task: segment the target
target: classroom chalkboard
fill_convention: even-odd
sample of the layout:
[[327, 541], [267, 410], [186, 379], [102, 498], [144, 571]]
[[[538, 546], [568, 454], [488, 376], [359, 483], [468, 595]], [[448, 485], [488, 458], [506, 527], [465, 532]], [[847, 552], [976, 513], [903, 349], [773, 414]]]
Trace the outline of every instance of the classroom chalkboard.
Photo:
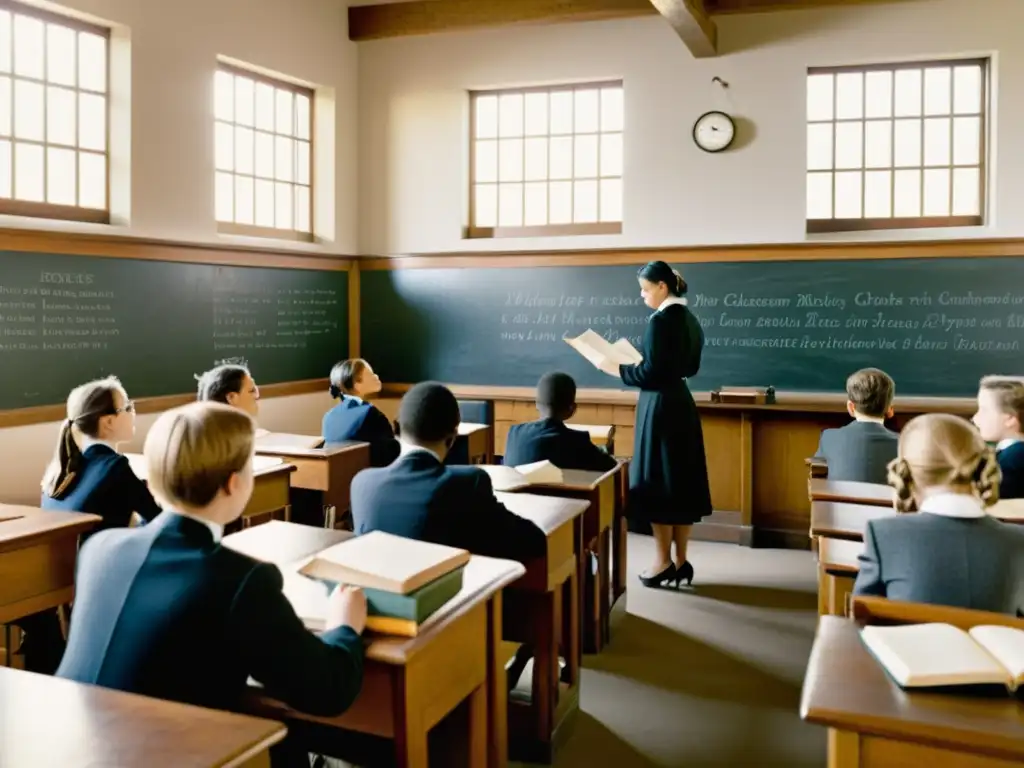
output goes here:
[[[972, 396], [982, 374], [1024, 374], [1024, 259], [980, 257], [676, 264], [689, 283], [688, 305], [701, 321], [706, 338], [700, 372], [690, 383], [695, 391], [727, 386], [771, 386], [788, 391], [842, 391], [847, 374], [867, 365], [883, 368], [895, 378], [898, 395]], [[619, 388], [621, 383], [591, 367], [561, 339], [591, 328], [612, 340], [625, 336], [638, 348], [650, 314], [640, 299], [635, 276], [639, 265], [576, 267], [420, 268], [368, 271], [362, 275], [362, 352], [385, 380], [397, 383], [433, 379], [459, 384], [530, 387], [545, 371], [560, 370], [570, 374], [584, 387]]]
[[0, 252], [0, 410], [64, 402], [70, 388], [90, 379], [111, 374], [119, 377], [132, 398], [186, 393], [196, 390], [193, 375], [224, 361], [247, 363], [258, 383], [265, 384], [326, 377], [333, 363], [348, 356], [347, 272], [235, 266], [42, 253]]

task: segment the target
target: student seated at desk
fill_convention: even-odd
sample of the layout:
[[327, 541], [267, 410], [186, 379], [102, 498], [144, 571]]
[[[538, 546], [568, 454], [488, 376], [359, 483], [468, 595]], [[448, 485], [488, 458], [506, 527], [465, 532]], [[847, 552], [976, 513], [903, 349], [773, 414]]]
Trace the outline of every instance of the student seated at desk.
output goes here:
[[513, 425], [509, 430], [503, 463], [512, 467], [547, 460], [561, 469], [603, 472], [613, 469], [617, 463], [613, 457], [593, 444], [588, 433], [573, 429], [564, 423], [576, 412], [576, 384], [570, 375], [556, 372], [546, 374], [538, 381], [536, 403], [541, 419], [529, 423]]
[[981, 380], [977, 397], [978, 409], [972, 420], [979, 429], [984, 440], [994, 445], [1002, 477], [999, 488], [999, 499], [1024, 498], [1024, 428], [1024, 379], [1001, 376], [987, 376]]
[[890, 483], [896, 490], [898, 512], [917, 512], [868, 521], [854, 594], [877, 595], [900, 601], [927, 603], [1014, 614], [1024, 609], [1024, 528], [999, 522], [985, 511], [998, 500], [1000, 471], [992, 451], [968, 421], [948, 414], [926, 414], [909, 421], [899, 437], [899, 457], [890, 464]]
[[258, 386], [245, 366], [229, 364], [216, 367], [196, 377], [198, 384], [197, 400], [201, 402], [216, 402], [225, 404], [243, 411], [254, 419], [258, 417], [260, 396]]
[[893, 416], [894, 381], [884, 372], [874, 368], [866, 368], [856, 372], [847, 379], [846, 388], [848, 397], [847, 410], [854, 421], [841, 428], [823, 430], [816, 457], [827, 461], [829, 480], [855, 481], [880, 484], [886, 483], [888, 463], [896, 457], [898, 434], [884, 427], [884, 420]]
[[322, 433], [325, 443], [337, 443], [350, 440], [370, 443], [370, 465], [374, 467], [388, 466], [399, 454], [400, 447], [388, 418], [374, 405], [364, 401], [364, 397], [378, 393], [381, 389], [381, 381], [366, 361], [361, 359], [350, 359], [335, 365], [330, 372], [330, 395], [341, 401], [324, 415], [322, 423]]
[[156, 520], [141, 528], [104, 531], [83, 546], [77, 570], [76, 596], [67, 650], [58, 672], [59, 677], [154, 697], [221, 709], [234, 709], [246, 693], [249, 676], [263, 684], [268, 694], [303, 712], [326, 716], [338, 715], [352, 704], [361, 687], [363, 659], [362, 633], [366, 615], [366, 599], [360, 590], [335, 590], [328, 602], [326, 630], [320, 637], [306, 630], [282, 591], [283, 579], [276, 565], [257, 561], [220, 545], [224, 526], [240, 517], [253, 489], [254, 422], [247, 414], [220, 404], [196, 403], [164, 413], [149, 431], [144, 450], [150, 486], [167, 508]]

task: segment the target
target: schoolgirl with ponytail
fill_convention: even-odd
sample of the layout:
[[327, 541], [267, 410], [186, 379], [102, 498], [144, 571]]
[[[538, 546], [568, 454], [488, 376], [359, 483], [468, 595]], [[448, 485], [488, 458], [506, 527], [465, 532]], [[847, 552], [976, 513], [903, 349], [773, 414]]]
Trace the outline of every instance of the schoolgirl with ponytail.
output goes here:
[[332, 398], [341, 401], [325, 414], [322, 423], [322, 435], [326, 443], [336, 443], [351, 440], [370, 443], [370, 462], [373, 467], [387, 466], [398, 456], [400, 447], [389, 420], [377, 407], [364, 399], [381, 392], [381, 381], [368, 362], [362, 359], [356, 358], [337, 363], [330, 372], [329, 392]]

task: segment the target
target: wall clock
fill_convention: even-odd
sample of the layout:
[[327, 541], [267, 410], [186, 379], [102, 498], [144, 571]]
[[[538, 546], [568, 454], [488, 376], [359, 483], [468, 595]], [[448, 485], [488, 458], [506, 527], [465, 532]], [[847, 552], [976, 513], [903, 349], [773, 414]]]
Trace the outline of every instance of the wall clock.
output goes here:
[[693, 128], [693, 140], [699, 148], [710, 153], [717, 153], [725, 150], [733, 143], [735, 136], [735, 125], [733, 119], [726, 113], [719, 111], [709, 111], [699, 117], [695, 122]]

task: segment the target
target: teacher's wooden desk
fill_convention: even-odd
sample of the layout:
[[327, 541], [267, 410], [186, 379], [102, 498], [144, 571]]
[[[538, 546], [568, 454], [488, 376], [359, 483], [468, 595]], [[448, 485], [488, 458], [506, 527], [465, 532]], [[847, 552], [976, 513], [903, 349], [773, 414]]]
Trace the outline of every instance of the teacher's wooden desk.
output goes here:
[[270, 768], [269, 748], [284, 738], [287, 728], [274, 721], [171, 702], [27, 672], [0, 668], [0, 708], [3, 736], [0, 740], [0, 766], [7, 768], [149, 768]]

